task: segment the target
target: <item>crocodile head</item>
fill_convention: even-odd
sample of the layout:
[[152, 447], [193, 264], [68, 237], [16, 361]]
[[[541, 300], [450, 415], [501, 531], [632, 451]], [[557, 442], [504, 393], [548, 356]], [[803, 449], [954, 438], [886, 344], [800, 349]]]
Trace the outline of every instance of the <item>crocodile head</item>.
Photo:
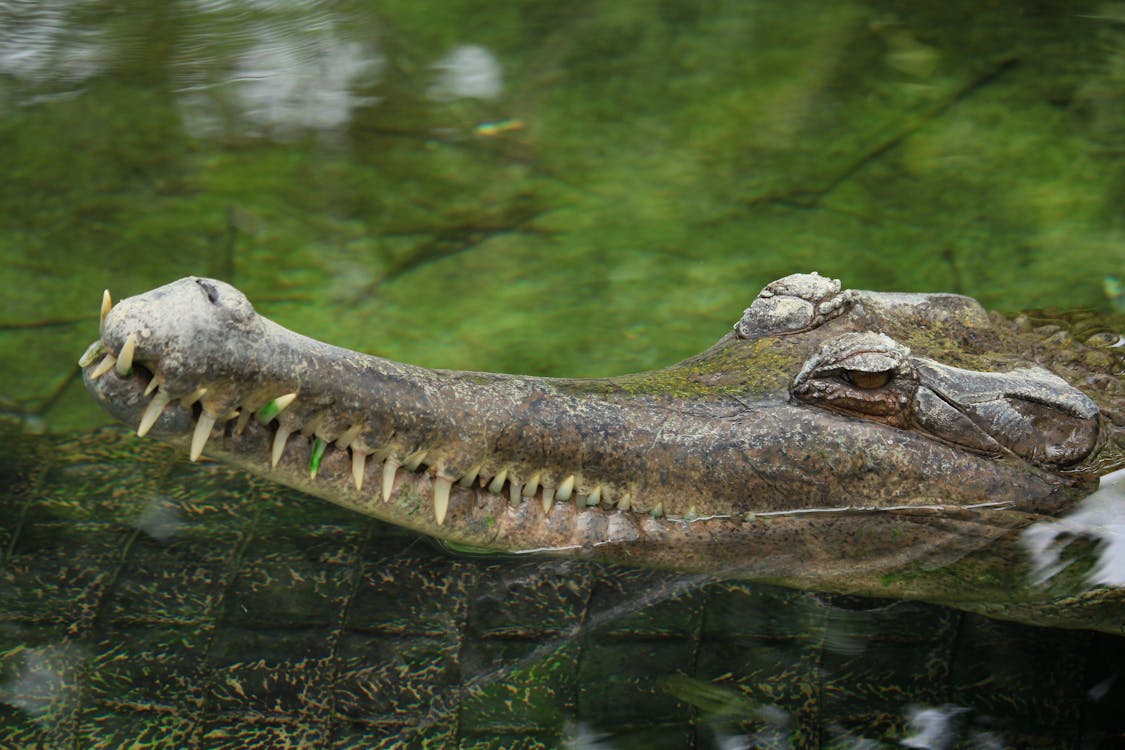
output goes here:
[[462, 546], [501, 551], [551, 550], [702, 571], [734, 568], [757, 578], [852, 591], [886, 593], [886, 573], [920, 560], [955, 559], [1038, 517], [1061, 513], [1096, 485], [1108, 439], [1107, 421], [1095, 400], [1026, 356], [1039, 344], [968, 297], [948, 294], [903, 294], [842, 290], [839, 282], [812, 273], [788, 276], [765, 287], [728, 334], [703, 353], [665, 369], [607, 379], [555, 379], [427, 369], [342, 349], [294, 333], [257, 314], [244, 294], [220, 281], [189, 277], [103, 309], [102, 334], [82, 359], [86, 387], [109, 412], [138, 431], [184, 446], [193, 461], [206, 454], [373, 516]]

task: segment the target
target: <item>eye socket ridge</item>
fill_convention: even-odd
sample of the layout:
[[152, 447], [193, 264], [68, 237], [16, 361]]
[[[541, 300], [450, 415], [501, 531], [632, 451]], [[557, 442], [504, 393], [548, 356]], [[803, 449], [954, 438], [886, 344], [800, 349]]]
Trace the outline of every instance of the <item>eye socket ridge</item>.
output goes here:
[[810, 358], [794, 380], [789, 392], [797, 399], [856, 416], [868, 417], [900, 426], [908, 423], [910, 407], [918, 382], [917, 373], [909, 358], [910, 350], [883, 334], [867, 332], [845, 334], [823, 344], [820, 350]]

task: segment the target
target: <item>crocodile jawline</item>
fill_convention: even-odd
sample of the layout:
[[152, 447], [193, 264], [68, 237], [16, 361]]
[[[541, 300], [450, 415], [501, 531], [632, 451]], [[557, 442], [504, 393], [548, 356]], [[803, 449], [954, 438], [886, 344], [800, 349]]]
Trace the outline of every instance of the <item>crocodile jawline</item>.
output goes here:
[[968, 354], [959, 368], [922, 356], [900, 342], [917, 333], [919, 316], [936, 314], [946, 324], [985, 330], [992, 324], [974, 300], [954, 295], [903, 295], [840, 291], [839, 283], [813, 274], [788, 276], [766, 287], [728, 335], [698, 356], [662, 370], [608, 379], [568, 380], [425, 369], [331, 346], [287, 330], [257, 314], [243, 294], [222, 282], [190, 277], [103, 309], [102, 333], [81, 361], [88, 389], [109, 412], [138, 431], [186, 447], [193, 461], [203, 453], [378, 518], [466, 547], [491, 550], [564, 552], [689, 570], [737, 572], [751, 577], [830, 590], [888, 594], [887, 573], [956, 559], [1011, 535], [1044, 513], [1058, 514], [1097, 484], [1085, 470], [1104, 443], [1097, 406], [1079, 391], [1044, 369]]

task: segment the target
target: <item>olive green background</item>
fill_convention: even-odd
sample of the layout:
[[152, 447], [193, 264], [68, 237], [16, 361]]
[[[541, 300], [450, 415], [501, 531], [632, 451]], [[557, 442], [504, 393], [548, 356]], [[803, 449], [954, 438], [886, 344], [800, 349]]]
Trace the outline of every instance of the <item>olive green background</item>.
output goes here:
[[[722, 335], [765, 282], [812, 268], [857, 288], [960, 291], [1004, 311], [1047, 306], [1111, 308], [1102, 285], [1125, 268], [1125, 7], [1124, 3], [674, 2], [410, 2], [333, 3], [93, 2], [71, 7], [32, 3], [0, 5], [0, 264], [5, 300], [0, 317], [0, 410], [34, 431], [85, 428], [104, 421], [75, 380], [75, 361], [94, 336], [101, 290], [126, 297], [188, 274], [219, 276], [245, 290], [263, 313], [294, 329], [334, 343], [429, 366], [587, 376], [650, 368], [690, 355]], [[497, 96], [475, 98], [441, 93], [442, 59], [463, 44], [488, 49], [503, 76]], [[478, 128], [502, 122], [491, 136]]]

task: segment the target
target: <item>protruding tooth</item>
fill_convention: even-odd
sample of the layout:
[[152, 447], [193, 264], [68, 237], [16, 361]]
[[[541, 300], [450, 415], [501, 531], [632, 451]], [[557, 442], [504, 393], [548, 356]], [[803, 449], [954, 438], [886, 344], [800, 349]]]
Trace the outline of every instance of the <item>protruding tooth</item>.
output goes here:
[[473, 484], [476, 480], [482, 467], [482, 465], [478, 463], [471, 468], [464, 474], [461, 477], [459, 481], [465, 487], [471, 488]]
[[310, 479], [315, 479], [318, 473], [320, 465], [327, 447], [327, 442], [319, 437], [315, 437], [312, 442], [312, 447], [310, 452], [309, 467], [309, 471]]
[[116, 358], [111, 353], [107, 353], [100, 363], [91, 371], [90, 378], [95, 379], [99, 378], [115, 366]]
[[271, 467], [276, 468], [281, 458], [285, 448], [286, 443], [291, 433], [291, 428], [280, 424], [273, 440], [271, 455]]
[[664, 515], [663, 506], [662, 502], [658, 502], [652, 509], [650, 512], [650, 515], [655, 518], [659, 518]]
[[164, 383], [164, 378], [159, 375], [154, 375], [150, 380], [144, 392], [144, 395], [148, 395]]
[[617, 507], [620, 510], [625, 511], [630, 510], [631, 506], [631, 494], [626, 493], [618, 500]]
[[154, 396], [146, 408], [142, 416], [138, 426], [137, 433], [137, 437], [143, 437], [147, 434], [158, 419], [166, 405], [172, 400], [165, 391], [158, 391]]
[[507, 477], [507, 469], [503, 469], [496, 475], [493, 478], [488, 486], [488, 490], [493, 493], [499, 494], [502, 490], [503, 485]]
[[267, 423], [277, 416], [293, 402], [298, 394], [294, 392], [276, 398], [269, 402], [258, 410], [257, 415], [258, 419], [263, 423]]
[[252, 414], [248, 409], [243, 408], [239, 413], [234, 430], [234, 435], [241, 435], [244, 431]]
[[399, 467], [399, 463], [395, 459], [388, 457], [383, 466], [382, 481], [382, 495], [384, 502], [389, 501], [393, 487], [396, 473]]
[[533, 475], [523, 487], [521, 493], [523, 497], [533, 497], [538, 489], [540, 475], [539, 471]]
[[105, 354], [105, 348], [100, 340], [96, 340], [88, 346], [78, 362], [80, 368], [85, 369], [93, 365], [96, 360]]
[[195, 462], [200, 457], [216, 421], [216, 417], [203, 409], [197, 422], [190, 446], [189, 455], [190, 461]]
[[327, 416], [325, 412], [319, 412], [306, 419], [300, 429], [301, 434], [307, 437], [312, 438], [317, 437], [321, 427]]
[[575, 481], [574, 475], [568, 475], [555, 491], [555, 499], [559, 501], [566, 501], [570, 499], [574, 487]]
[[118, 374], [124, 377], [130, 374], [132, 370], [133, 358], [135, 353], [136, 343], [136, 337], [135, 333], [130, 333], [127, 337], [119, 352], [115, 367]]
[[194, 391], [180, 399], [181, 403], [186, 407], [190, 407], [204, 395], [208, 392], [206, 387], [199, 387]]
[[522, 487], [518, 482], [512, 481], [509, 486], [509, 503], [512, 507], [516, 507], [519, 505], [522, 494]]
[[438, 525], [442, 525], [448, 509], [449, 503], [449, 498], [452, 482], [453, 481], [440, 476], [435, 476], [433, 483], [435, 520]]
[[364, 452], [357, 450], [353, 446], [352, 451], [352, 476], [356, 491], [361, 491], [365, 474], [365, 464], [367, 456]]
[[105, 318], [112, 307], [112, 301], [110, 293], [106, 288], [103, 292], [101, 304], [99, 320], [99, 326], [104, 327]]
[[407, 456], [404, 460], [402, 466], [412, 472], [417, 470], [428, 454], [429, 450], [420, 448]]
[[335, 442], [338, 448], [343, 449], [347, 448], [363, 429], [363, 423], [355, 423], [337, 437]]
[[586, 506], [596, 506], [600, 504], [602, 493], [602, 487], [598, 486], [587, 495], [586, 502]]
[[543, 489], [542, 502], [543, 508], [545, 513], [549, 513], [554, 502], [555, 494], [555, 488], [544, 486]]

